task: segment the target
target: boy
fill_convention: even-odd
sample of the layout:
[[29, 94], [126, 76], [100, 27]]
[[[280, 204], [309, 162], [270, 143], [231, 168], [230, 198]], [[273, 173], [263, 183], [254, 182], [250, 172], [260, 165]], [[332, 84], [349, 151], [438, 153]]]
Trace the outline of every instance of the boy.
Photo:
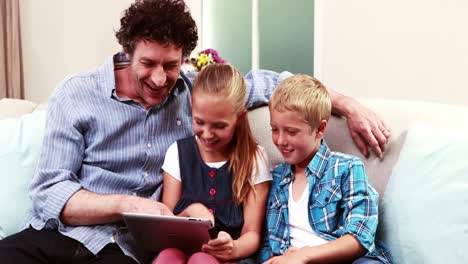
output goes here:
[[390, 254], [380, 243], [378, 247], [374, 242], [378, 218], [378, 193], [369, 184], [362, 161], [357, 157], [330, 151], [323, 138], [331, 110], [331, 101], [326, 89], [319, 81], [309, 76], [300, 74], [284, 80], [273, 93], [269, 103], [272, 140], [286, 161], [273, 171], [273, 182], [267, 206], [267, 214], [264, 244], [260, 253], [260, 262], [273, 263], [392, 263]]

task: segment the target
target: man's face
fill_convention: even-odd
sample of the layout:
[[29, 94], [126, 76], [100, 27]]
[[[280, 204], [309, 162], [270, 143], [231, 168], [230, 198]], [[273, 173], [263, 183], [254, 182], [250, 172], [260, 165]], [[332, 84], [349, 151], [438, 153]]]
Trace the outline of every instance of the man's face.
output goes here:
[[162, 103], [174, 86], [179, 75], [182, 61], [182, 49], [172, 44], [163, 45], [157, 42], [143, 41], [139, 41], [136, 46], [132, 57], [131, 55], [130, 77], [134, 96], [136, 96], [135, 100], [139, 102], [146, 108]]
[[286, 110], [281, 112], [270, 108], [270, 123], [272, 131], [272, 138], [273, 142], [280, 152], [287, 163], [304, 168], [308, 165], [317, 151], [322, 138], [317, 135], [317, 129], [313, 130], [311, 128], [304, 118], [297, 111], [290, 111]]

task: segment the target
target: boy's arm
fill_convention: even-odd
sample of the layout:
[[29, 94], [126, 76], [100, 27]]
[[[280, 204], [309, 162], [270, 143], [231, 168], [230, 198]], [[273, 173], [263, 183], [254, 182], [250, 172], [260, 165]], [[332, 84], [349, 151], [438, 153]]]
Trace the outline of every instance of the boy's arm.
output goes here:
[[323, 245], [312, 247], [307, 246], [296, 250], [286, 252], [286, 254], [272, 258], [264, 263], [331, 263], [352, 261], [363, 255], [366, 251], [356, 239], [352, 235], [348, 234], [340, 238]]
[[349, 163], [347, 172], [342, 177], [341, 185], [342, 199], [339, 206], [342, 208], [342, 216], [343, 230], [344, 234], [352, 234], [368, 252], [374, 249], [374, 242], [378, 221], [378, 204], [379, 198], [378, 194], [372, 186], [369, 183], [362, 161], [359, 158], [355, 157]]

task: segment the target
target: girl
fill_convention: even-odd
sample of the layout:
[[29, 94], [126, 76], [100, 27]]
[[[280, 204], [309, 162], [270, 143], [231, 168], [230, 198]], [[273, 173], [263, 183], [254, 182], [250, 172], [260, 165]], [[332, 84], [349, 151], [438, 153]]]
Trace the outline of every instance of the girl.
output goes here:
[[162, 167], [164, 180], [163, 201], [178, 216], [210, 218], [215, 224], [216, 238], [203, 245], [201, 251], [187, 257], [184, 252], [174, 248], [163, 250], [154, 263], [216, 263], [241, 260], [245, 263], [254, 261], [250, 258], [259, 248], [261, 232], [269, 186], [271, 178], [267, 156], [263, 148], [257, 145], [250, 130], [245, 106], [246, 100], [246, 85], [242, 76], [233, 66], [226, 64], [214, 64], [206, 67], [199, 73], [194, 83], [192, 98], [192, 120], [195, 136], [179, 140], [169, 147]]

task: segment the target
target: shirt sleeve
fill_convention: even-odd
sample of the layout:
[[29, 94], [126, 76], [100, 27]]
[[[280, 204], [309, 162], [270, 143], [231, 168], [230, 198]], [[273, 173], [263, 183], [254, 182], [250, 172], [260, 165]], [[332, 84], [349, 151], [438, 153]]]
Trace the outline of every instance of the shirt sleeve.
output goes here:
[[344, 226], [344, 232], [352, 235], [369, 251], [373, 251], [375, 235], [378, 221], [378, 194], [373, 187], [370, 186], [362, 161], [358, 158], [355, 158], [350, 162], [348, 174], [342, 179], [342, 202], [341, 206], [343, 210]]
[[267, 105], [272, 93], [281, 81], [293, 75], [292, 73], [285, 71], [278, 73], [273, 71], [265, 70], [251, 70], [245, 77], [247, 89], [247, 108], [252, 109], [263, 105]]
[[258, 184], [266, 181], [270, 181], [272, 180], [271, 167], [269, 159], [267, 154], [265, 150], [262, 146], [259, 145], [258, 148], [257, 157], [257, 161], [252, 178], [253, 178], [253, 185]]
[[162, 169], [175, 179], [181, 182], [180, 168], [178, 150], [177, 142], [174, 142], [167, 150], [163, 165], [162, 164]]
[[60, 215], [64, 206], [73, 194], [82, 188], [78, 179], [77, 173], [81, 168], [83, 160], [85, 145], [84, 139], [82, 134], [83, 130], [76, 117], [75, 110], [70, 98], [64, 93], [69, 82], [65, 81], [59, 85], [49, 101], [48, 106], [45, 132], [39, 161], [29, 189], [33, 208], [39, 216], [45, 222], [51, 219], [56, 219], [60, 224]]

